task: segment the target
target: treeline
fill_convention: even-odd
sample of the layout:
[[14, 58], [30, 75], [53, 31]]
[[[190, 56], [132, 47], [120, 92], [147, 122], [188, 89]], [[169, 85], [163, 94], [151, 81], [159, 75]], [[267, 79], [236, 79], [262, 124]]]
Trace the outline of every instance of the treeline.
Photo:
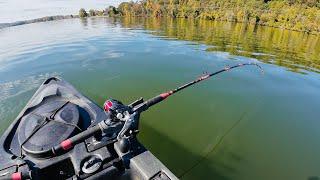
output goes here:
[[268, 26], [312, 33], [320, 33], [320, 0], [143, 0], [138, 2], [122, 2], [117, 8], [112, 6], [107, 9], [106, 12], [109, 16], [119, 16], [134, 17], [138, 16], [145, 17], [162, 17], [185, 18], [201, 19], [221, 21], [240, 22], [263, 25]]
[[[79, 11], [79, 17], [84, 18], [84, 17], [95, 16], [104, 16], [108, 15], [108, 9], [104, 10], [100, 10], [102, 11], [98, 10], [90, 9], [88, 13], [84, 8], [81, 8]], [[109, 8], [111, 8], [110, 6]]]
[[233, 55], [257, 59], [266, 63], [276, 64], [280, 66], [287, 67], [290, 71], [299, 72], [303, 69], [308, 71], [312, 71], [320, 73], [320, 36], [316, 35], [308, 35], [298, 32], [286, 30], [282, 30], [277, 28], [266, 28], [250, 24], [215, 21], [198, 20], [179, 18], [143, 18], [125, 17], [127, 18], [122, 18], [120, 22], [122, 27], [133, 29], [140, 28], [148, 30], [147, 32], [157, 37], [162, 37], [166, 39], [174, 39], [191, 42], [187, 44], [194, 44], [197, 49], [197, 44], [206, 45], [201, 47], [209, 51], [227, 52]]

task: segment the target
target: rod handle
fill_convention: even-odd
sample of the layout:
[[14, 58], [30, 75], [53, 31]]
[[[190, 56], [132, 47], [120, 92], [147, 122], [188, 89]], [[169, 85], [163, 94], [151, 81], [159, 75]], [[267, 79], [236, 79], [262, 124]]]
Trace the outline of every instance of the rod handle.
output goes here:
[[162, 101], [168, 97], [173, 93], [171, 92], [165, 92], [167, 93], [163, 93], [148, 100], [146, 102], [147, 107], [150, 107]]
[[70, 138], [63, 141], [52, 149], [53, 153], [56, 154], [66, 151], [72, 148], [77, 144], [82, 141], [83, 141], [93, 135], [99, 132], [101, 132], [101, 129], [99, 125], [96, 125]]

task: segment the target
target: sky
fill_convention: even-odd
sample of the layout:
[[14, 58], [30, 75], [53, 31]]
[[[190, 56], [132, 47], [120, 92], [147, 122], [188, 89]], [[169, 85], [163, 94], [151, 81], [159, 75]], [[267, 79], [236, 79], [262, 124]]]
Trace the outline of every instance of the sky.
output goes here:
[[110, 5], [115, 6], [122, 2], [127, 0], [0, 0], [0, 23], [8, 23], [17, 21], [24, 20], [32, 19], [46, 16], [57, 15], [63, 15], [78, 14], [79, 8], [84, 8], [88, 10], [92, 8], [93, 9], [104, 9]]

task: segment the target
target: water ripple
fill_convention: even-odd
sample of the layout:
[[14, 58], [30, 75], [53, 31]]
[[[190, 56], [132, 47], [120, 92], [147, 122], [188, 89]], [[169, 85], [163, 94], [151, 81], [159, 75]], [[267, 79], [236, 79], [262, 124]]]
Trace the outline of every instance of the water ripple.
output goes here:
[[38, 87], [42, 82], [50, 77], [54, 76], [58, 76], [62, 73], [54, 72], [52, 73], [48, 73], [42, 74], [26, 77], [24, 79], [20, 79], [8, 82], [2, 83], [0, 83], [0, 94], [1, 94], [0, 98], [0, 102], [7, 99], [18, 95]]

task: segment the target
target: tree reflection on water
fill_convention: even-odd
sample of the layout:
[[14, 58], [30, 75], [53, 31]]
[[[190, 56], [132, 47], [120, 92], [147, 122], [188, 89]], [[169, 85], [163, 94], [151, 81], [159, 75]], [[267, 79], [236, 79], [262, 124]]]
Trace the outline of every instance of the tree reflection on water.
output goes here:
[[219, 51], [228, 52], [233, 55], [249, 57], [254, 58], [266, 63], [274, 64], [288, 68], [288, 70], [301, 73], [306, 73], [305, 70], [307, 71], [320, 72], [320, 43], [319, 36], [298, 32], [268, 27], [257, 26], [241, 23], [233, 23], [212, 21], [184, 19], [174, 19], [168, 18], [164, 19], [144, 18], [125, 18], [120, 21], [121, 25], [127, 28], [142, 28], [148, 30], [152, 30], [147, 32], [160, 37], [168, 39], [175, 39], [179, 40], [190, 41], [207, 45], [206, 50], [212, 52]]

